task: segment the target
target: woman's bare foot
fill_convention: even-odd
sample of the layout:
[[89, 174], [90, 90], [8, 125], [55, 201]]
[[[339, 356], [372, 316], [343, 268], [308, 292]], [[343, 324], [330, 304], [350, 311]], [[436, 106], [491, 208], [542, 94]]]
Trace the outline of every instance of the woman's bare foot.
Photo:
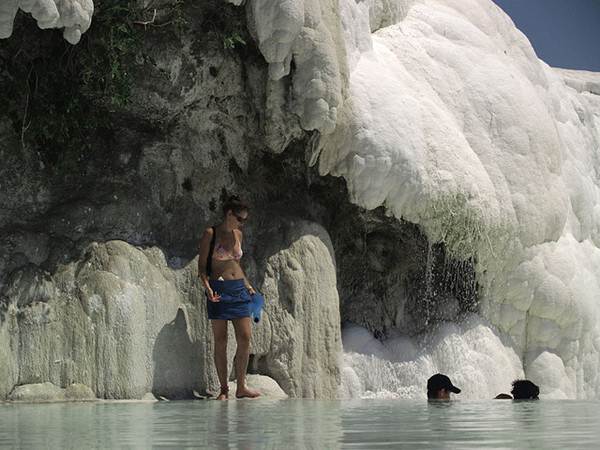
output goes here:
[[257, 390], [251, 389], [245, 386], [238, 387], [236, 391], [236, 397], [239, 398], [255, 398], [260, 396], [261, 395], [259, 391]]
[[221, 387], [220, 393], [219, 394], [216, 398], [216, 400], [228, 400], [229, 387]]

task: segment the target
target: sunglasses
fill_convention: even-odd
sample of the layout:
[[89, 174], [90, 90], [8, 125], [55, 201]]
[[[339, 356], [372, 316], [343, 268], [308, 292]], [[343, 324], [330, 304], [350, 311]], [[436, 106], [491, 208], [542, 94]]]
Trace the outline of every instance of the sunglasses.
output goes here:
[[246, 220], [247, 222], [248, 217], [242, 217], [234, 213], [233, 214], [236, 218], [239, 221], [237, 222], [244, 223]]

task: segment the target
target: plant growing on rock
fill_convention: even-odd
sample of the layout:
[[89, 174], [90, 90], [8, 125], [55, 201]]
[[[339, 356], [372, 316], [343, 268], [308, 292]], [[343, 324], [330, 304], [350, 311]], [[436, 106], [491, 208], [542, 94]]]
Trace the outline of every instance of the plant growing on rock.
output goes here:
[[230, 50], [234, 49], [238, 46], [240, 45], [245, 46], [247, 42], [243, 39], [239, 33], [232, 33], [234, 34], [223, 37], [223, 44], [224, 48]]
[[73, 46], [63, 39], [59, 30], [40, 30], [30, 16], [21, 12], [16, 18], [13, 36], [5, 41], [0, 49], [0, 82], [2, 86], [4, 111], [0, 113], [9, 119], [21, 141], [22, 146], [38, 153], [44, 163], [52, 167], [73, 168], [88, 155], [94, 145], [92, 138], [111, 140], [110, 126], [116, 112], [128, 104], [133, 86], [132, 72], [141, 49], [143, 36], [149, 27], [172, 27], [179, 29], [185, 25], [181, 8], [184, 0], [157, 5], [152, 1], [142, 8], [136, 0], [96, 0], [92, 25], [79, 44]]

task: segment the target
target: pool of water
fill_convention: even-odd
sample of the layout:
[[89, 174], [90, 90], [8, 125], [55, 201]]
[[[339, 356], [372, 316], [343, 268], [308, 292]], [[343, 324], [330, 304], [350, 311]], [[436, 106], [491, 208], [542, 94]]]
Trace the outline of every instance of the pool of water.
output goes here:
[[422, 401], [378, 400], [332, 401], [288, 400], [280, 401], [258, 400], [220, 402], [206, 400], [150, 403], [98, 402], [94, 403], [0, 404], [0, 446], [27, 448], [97, 448], [204, 447], [252, 449], [259, 448], [289, 449], [294, 448], [332, 449], [339, 448], [358, 448], [365, 449], [388, 448], [434, 449], [438, 448], [555, 449], [597, 448], [600, 435], [600, 401], [547, 401], [528, 402], [496, 401], [429, 403]]

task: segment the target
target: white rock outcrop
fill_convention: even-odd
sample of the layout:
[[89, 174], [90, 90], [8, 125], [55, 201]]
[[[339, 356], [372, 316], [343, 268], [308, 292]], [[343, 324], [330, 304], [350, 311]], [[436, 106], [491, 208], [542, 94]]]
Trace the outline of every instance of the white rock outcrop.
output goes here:
[[[556, 397], [600, 398], [600, 218], [600, 102], [598, 74], [552, 69], [538, 59], [526, 38], [491, 0], [314, 0], [282, 1], [247, 0], [248, 24], [269, 67], [265, 106], [267, 145], [281, 152], [293, 137], [285, 131], [296, 114], [303, 129], [321, 132], [312, 159], [322, 173], [344, 177], [353, 202], [370, 210], [383, 205], [390, 214], [419, 225], [431, 242], [443, 242], [453, 258], [475, 258], [482, 321], [463, 347], [476, 346], [478, 336], [495, 335], [496, 357], [485, 361], [486, 380], [517, 354], [526, 376], [543, 378], [542, 393]], [[48, 275], [30, 266], [15, 273], [8, 292], [8, 309], [0, 312], [0, 398], [6, 397], [14, 385], [51, 381], [60, 387], [78, 380], [103, 397], [138, 397], [151, 389], [176, 396], [191, 388], [204, 389], [214, 382], [207, 327], [202, 318], [203, 299], [193, 283], [193, 269], [171, 270], [157, 249], [142, 250], [113, 241], [90, 248], [88, 255]], [[274, 378], [291, 396], [329, 396], [339, 374], [333, 357], [339, 350], [339, 316], [336, 323], [334, 265], [325, 232], [317, 229], [298, 236], [288, 232], [266, 256], [264, 291], [274, 300], [255, 336], [253, 366]], [[65, 27], [65, 37], [74, 43], [90, 24], [92, 1], [8, 1], [0, 5], [0, 37], [10, 36], [17, 7], [32, 13], [42, 27]], [[457, 368], [465, 362], [456, 357]], [[328, 300], [319, 304], [319, 294]]]
[[551, 387], [555, 396], [594, 398], [600, 396], [600, 354], [595, 343], [600, 337], [600, 183], [597, 153], [600, 146], [600, 97], [596, 95], [597, 75], [556, 71], [538, 59], [526, 37], [516, 29], [509, 17], [490, 0], [416, 0], [399, 20], [370, 35], [368, 10], [361, 1], [346, 0], [342, 11], [350, 68], [350, 87], [336, 132], [321, 139], [319, 172], [345, 177], [352, 201], [370, 210], [382, 205], [393, 215], [420, 225], [430, 240], [443, 242], [455, 258], [475, 256], [481, 300], [481, 313], [522, 359], [526, 375], [548, 371], [566, 377]]
[[[342, 102], [343, 91], [347, 74], [341, 26], [338, 13], [338, 2], [334, 0], [285, 0], [281, 1], [261, 0], [252, 0], [247, 6], [249, 26], [257, 41], [260, 51], [269, 65], [269, 85], [278, 86], [284, 76], [291, 75], [293, 99], [290, 108], [299, 117], [302, 128], [306, 130], [318, 130], [323, 133], [331, 133], [337, 122], [337, 114]], [[280, 108], [283, 92], [267, 97], [267, 112], [274, 121], [281, 120], [277, 115]], [[275, 87], [270, 87], [270, 92], [279, 92]], [[292, 63], [295, 68], [291, 73]]]
[[588, 93], [598, 95], [600, 96], [600, 73], [580, 70], [570, 70], [568, 69], [552, 68], [564, 81], [567, 86], [571, 87], [580, 93]]
[[75, 401], [87, 401], [96, 400], [94, 393], [89, 387], [82, 384], [71, 384], [65, 388], [61, 388], [49, 382], [39, 383], [16, 386], [7, 398], [12, 401], [33, 402]]
[[268, 228], [263, 231], [271, 237], [269, 245], [262, 249], [266, 261], [265, 276], [262, 288], [269, 304], [266, 310], [271, 329], [263, 327], [256, 337], [257, 344], [254, 349], [256, 363], [261, 372], [274, 378], [290, 397], [318, 398], [332, 398], [336, 396], [340, 380], [339, 365], [341, 354], [341, 342], [339, 301], [336, 284], [334, 251], [327, 233], [321, 226], [305, 221], [292, 221], [276, 228]]
[[[512, 380], [523, 378], [524, 374], [520, 358], [511, 346], [504, 343], [490, 325], [474, 314], [459, 323], [442, 323], [431, 329], [424, 338], [426, 345], [408, 336], [399, 334], [382, 342], [376, 339], [364, 328], [349, 324], [343, 329], [344, 359], [341, 392], [341, 398], [401, 398], [426, 399], [426, 380], [434, 373], [446, 373], [461, 390], [460, 399], [493, 399], [498, 393], [508, 391]], [[542, 379], [534, 378], [541, 383]]]
[[0, 39], [11, 37], [15, 17], [19, 9], [31, 14], [41, 29], [52, 28], [64, 28], [63, 35], [70, 44], [78, 44], [82, 34], [89, 29], [94, 9], [93, 0], [3, 0], [0, 4]]
[[[197, 373], [196, 384], [208, 384], [196, 368], [205, 362], [201, 359], [202, 345], [193, 347], [188, 329], [197, 323], [189, 324], [188, 309], [196, 310], [194, 305], [182, 305], [176, 289], [177, 278], [167, 268], [162, 252], [156, 249], [141, 251], [121, 241], [90, 245], [81, 260], [64, 265], [51, 275], [32, 268], [19, 272], [12, 280], [6, 292], [8, 307], [2, 329], [7, 339], [1, 346], [13, 366], [13, 379], [4, 379], [0, 394], [15, 385], [46, 382], [61, 386], [73, 382], [87, 384], [100, 398], [141, 398], [148, 390], [175, 397], [185, 396], [185, 391], [200, 387], [192, 383], [192, 371]], [[202, 334], [206, 328], [201, 321], [195, 333]], [[198, 314], [191, 314], [193, 320]]]
[[[177, 270], [170, 268], [163, 253], [157, 248], [139, 249], [120, 240], [89, 246], [79, 260], [63, 264], [52, 275], [32, 267], [16, 272], [5, 292], [7, 305], [0, 322], [0, 398], [6, 398], [15, 386], [49, 382], [58, 387], [78, 383], [89, 386], [98, 398], [141, 398], [149, 392], [168, 398], [194, 398], [194, 391], [202, 395], [218, 386], [212, 360], [212, 334], [205, 310], [205, 297], [196, 276], [196, 260]], [[269, 260], [264, 287], [267, 304], [261, 321], [255, 328], [252, 347], [258, 372], [272, 376], [292, 397], [334, 397], [339, 381], [338, 365], [341, 348], [338, 302], [335, 280], [335, 266], [328, 237], [322, 228], [309, 224], [295, 226], [297, 240], [288, 241], [289, 247], [272, 247], [273, 261]], [[34, 398], [37, 391], [28, 388], [28, 399]], [[232, 333], [229, 340], [233, 351], [235, 340]], [[289, 289], [285, 296], [278, 293], [284, 288]]]
[[[280, 400], [290, 398], [273, 379], [267, 376], [261, 375], [248, 375], [246, 382], [247, 386], [253, 389], [259, 390], [261, 394], [261, 398], [272, 400]], [[229, 382], [230, 398], [235, 400], [235, 394], [237, 386], [236, 380]]]

